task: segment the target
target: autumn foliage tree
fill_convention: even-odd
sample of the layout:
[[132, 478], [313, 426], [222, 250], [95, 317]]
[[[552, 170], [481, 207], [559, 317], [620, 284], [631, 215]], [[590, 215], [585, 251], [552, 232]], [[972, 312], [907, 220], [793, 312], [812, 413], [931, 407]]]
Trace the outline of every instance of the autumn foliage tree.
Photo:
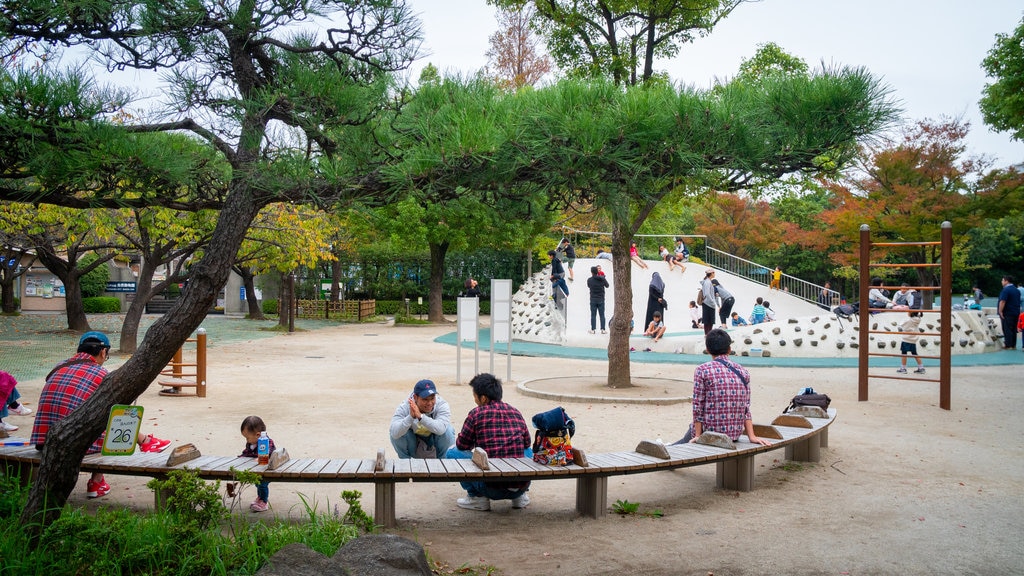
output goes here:
[[[808, 249], [827, 251], [836, 264], [852, 266], [858, 257], [859, 228], [863, 224], [869, 224], [874, 240], [894, 242], [937, 239], [942, 221], [952, 221], [955, 243], [963, 243], [968, 231], [979, 224], [981, 215], [976, 209], [976, 198], [988, 192], [977, 187], [988, 166], [987, 161], [967, 155], [965, 141], [969, 128], [969, 123], [956, 119], [944, 119], [939, 121], [923, 120], [905, 128], [899, 140], [891, 144], [865, 149], [859, 161], [845, 179], [825, 182], [832, 195], [831, 207], [821, 213], [819, 224], [799, 238]], [[917, 264], [937, 262], [938, 246], [913, 246], [898, 252], [893, 256], [902, 262]], [[931, 286], [936, 284], [936, 269], [929, 267], [917, 267], [915, 280], [921, 286]]]
[[490, 47], [486, 54], [488, 61], [488, 69], [500, 86], [507, 89], [518, 89], [524, 86], [533, 86], [552, 71], [552, 59], [542, 51], [540, 38], [534, 34], [529, 25], [535, 9], [530, 5], [525, 5], [518, 9], [499, 9], [497, 17], [499, 30], [489, 37]]
[[786, 223], [774, 217], [772, 207], [767, 201], [754, 199], [744, 194], [718, 193], [710, 193], [702, 201], [702, 208], [695, 213], [696, 233], [706, 235], [710, 245], [724, 251], [746, 259], [751, 259], [761, 252], [778, 248], [785, 238], [789, 227]]

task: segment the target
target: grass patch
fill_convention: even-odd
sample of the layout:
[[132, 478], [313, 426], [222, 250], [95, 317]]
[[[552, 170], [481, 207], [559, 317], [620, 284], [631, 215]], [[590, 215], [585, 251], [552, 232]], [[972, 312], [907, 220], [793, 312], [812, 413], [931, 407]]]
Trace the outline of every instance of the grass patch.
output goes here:
[[[350, 510], [345, 514], [318, 510], [316, 503], [303, 500], [307, 518], [301, 523], [251, 521], [229, 514], [220, 496], [220, 482], [206, 483], [187, 471], [176, 471], [159, 487], [166, 496], [162, 510], [145, 514], [119, 509], [101, 508], [92, 515], [80, 509], [66, 509], [58, 520], [45, 529], [35, 548], [17, 519], [27, 499], [28, 490], [13, 476], [0, 476], [0, 556], [3, 560], [2, 574], [45, 574], [49, 576], [116, 576], [142, 574], [157, 576], [232, 575], [253, 575], [277, 551], [290, 543], [301, 543], [325, 555], [333, 555], [340, 546], [365, 533], [375, 530], [373, 523], [359, 505], [360, 492], [355, 491], [344, 493]], [[242, 478], [244, 484], [250, 484], [254, 478]]]
[[659, 509], [655, 509], [641, 512], [639, 503], [634, 503], [627, 500], [617, 500], [612, 507], [612, 511], [617, 514], [625, 516], [628, 515], [637, 515], [646, 516], [652, 518], [660, 518], [664, 516], [664, 512]]

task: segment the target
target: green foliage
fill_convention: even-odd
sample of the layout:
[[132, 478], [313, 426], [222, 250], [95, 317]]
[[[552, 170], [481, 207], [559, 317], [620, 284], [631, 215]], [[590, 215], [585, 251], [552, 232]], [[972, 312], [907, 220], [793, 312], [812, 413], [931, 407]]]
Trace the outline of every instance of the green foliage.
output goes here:
[[[0, 476], [0, 525], [9, 522], [14, 522], [20, 513], [23, 507], [28, 494], [28, 483], [24, 483], [13, 467], [7, 467]], [[4, 557], [1, 553], [0, 557]]]
[[197, 472], [186, 469], [170, 471], [166, 480], [152, 479], [146, 485], [161, 496], [161, 505], [174, 520], [174, 527], [180, 536], [187, 538], [216, 524], [226, 516], [227, 511], [219, 494], [220, 481], [210, 484], [199, 478]]
[[116, 297], [85, 297], [82, 302], [84, 312], [88, 314], [99, 313], [118, 313], [122, 310], [120, 300]]
[[1010, 132], [1011, 137], [1019, 141], [1024, 141], [1024, 17], [1012, 35], [997, 33], [995, 43], [982, 63], [982, 67], [988, 76], [995, 81], [985, 85], [979, 105], [984, 121], [997, 131]]
[[269, 315], [274, 315], [278, 314], [279, 310], [279, 300], [271, 298], [266, 298], [261, 301], [261, 305], [263, 313]]
[[343, 523], [350, 524], [368, 533], [372, 533], [376, 527], [373, 518], [364, 511], [359, 500], [362, 496], [361, 492], [357, 490], [348, 490], [341, 493], [343, 501], [347, 504], [348, 508], [341, 519]]
[[664, 516], [664, 512], [658, 509], [641, 512], [639, 503], [633, 503], [626, 500], [616, 500], [612, 508], [612, 512], [622, 515], [641, 515], [653, 518], [659, 518]]
[[[100, 265], [81, 277], [80, 281], [81, 293], [83, 298], [97, 297], [102, 295], [105, 291], [107, 282], [109, 281], [110, 275], [109, 268], [105, 265]], [[99, 258], [96, 254], [88, 254], [79, 259], [79, 268], [85, 268]]]

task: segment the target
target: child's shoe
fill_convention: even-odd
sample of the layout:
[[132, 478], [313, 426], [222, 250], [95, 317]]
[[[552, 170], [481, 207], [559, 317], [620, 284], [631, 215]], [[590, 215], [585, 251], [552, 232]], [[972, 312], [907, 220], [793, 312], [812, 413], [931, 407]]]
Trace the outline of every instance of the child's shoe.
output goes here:
[[897, 369], [897, 373], [899, 373], [903, 374], [907, 373], [907, 369], [904, 367], [900, 367], [902, 368]]
[[33, 410], [25, 405], [19, 403], [16, 408], [10, 408], [9, 410], [11, 414], [21, 415], [23, 416], [32, 414]]
[[260, 512], [266, 512], [269, 508], [269, 504], [265, 501], [261, 499], [257, 498], [250, 506], [251, 511], [259, 513]]
[[915, 370], [914, 369], [914, 373], [919, 374], [924, 374], [926, 371], [924, 367], [920, 367]]

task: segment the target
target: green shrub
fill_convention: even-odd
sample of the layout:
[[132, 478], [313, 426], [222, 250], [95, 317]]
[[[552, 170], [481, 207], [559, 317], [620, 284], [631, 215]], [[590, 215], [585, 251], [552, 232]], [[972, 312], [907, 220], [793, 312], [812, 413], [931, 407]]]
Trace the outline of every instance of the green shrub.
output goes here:
[[279, 313], [279, 301], [276, 299], [271, 299], [267, 298], [267, 299], [262, 300], [261, 306], [263, 314], [276, 315]]
[[[106, 262], [81, 277], [79, 282], [81, 294], [84, 298], [96, 297], [102, 295], [106, 289], [106, 285], [110, 278], [110, 272]], [[87, 254], [79, 260], [78, 266], [83, 268], [95, 261], [100, 257], [95, 254]]]
[[89, 297], [83, 299], [83, 311], [88, 314], [107, 313], [119, 313], [121, 310], [120, 300], [116, 297]]

